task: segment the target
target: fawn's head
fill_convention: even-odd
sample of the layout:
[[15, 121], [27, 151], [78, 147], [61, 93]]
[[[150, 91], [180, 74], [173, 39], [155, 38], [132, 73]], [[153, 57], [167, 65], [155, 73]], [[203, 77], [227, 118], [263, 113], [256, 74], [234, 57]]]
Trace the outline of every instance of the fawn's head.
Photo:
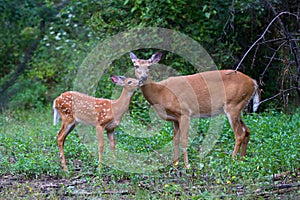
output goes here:
[[134, 53], [130, 52], [130, 56], [132, 61], [135, 68], [135, 75], [137, 79], [142, 81], [145, 82], [148, 80], [149, 80], [150, 74], [150, 66], [151, 66], [159, 62], [162, 56], [162, 52], [157, 52], [154, 54], [147, 60], [137, 58], [137, 57]]
[[130, 92], [131, 92], [135, 91], [138, 87], [142, 85], [144, 83], [140, 80], [139, 80], [132, 78], [127, 78], [123, 76], [117, 76], [111, 75], [111, 77], [110, 77], [113, 82], [117, 85], [119, 85], [125, 88]]

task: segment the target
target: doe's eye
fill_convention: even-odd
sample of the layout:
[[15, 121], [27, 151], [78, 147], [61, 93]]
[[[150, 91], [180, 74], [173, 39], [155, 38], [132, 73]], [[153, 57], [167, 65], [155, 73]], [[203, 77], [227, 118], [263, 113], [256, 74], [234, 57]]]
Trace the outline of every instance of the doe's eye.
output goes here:
[[133, 81], [128, 81], [128, 84], [131, 84], [132, 82]]

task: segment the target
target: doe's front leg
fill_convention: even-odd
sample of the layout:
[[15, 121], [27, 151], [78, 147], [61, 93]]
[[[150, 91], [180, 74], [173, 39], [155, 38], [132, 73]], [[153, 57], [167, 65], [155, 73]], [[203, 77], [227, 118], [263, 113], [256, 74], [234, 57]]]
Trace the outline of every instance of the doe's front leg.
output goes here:
[[174, 159], [173, 164], [176, 168], [179, 162], [179, 142], [180, 138], [179, 127], [179, 123], [175, 121], [173, 123], [173, 131], [174, 131], [173, 135], [174, 151]]
[[187, 169], [191, 166], [189, 166], [188, 157], [188, 139], [189, 131], [190, 121], [190, 117], [188, 116], [182, 116], [180, 119], [180, 123], [179, 127], [181, 139], [182, 147], [183, 151], [184, 163], [184, 168]]

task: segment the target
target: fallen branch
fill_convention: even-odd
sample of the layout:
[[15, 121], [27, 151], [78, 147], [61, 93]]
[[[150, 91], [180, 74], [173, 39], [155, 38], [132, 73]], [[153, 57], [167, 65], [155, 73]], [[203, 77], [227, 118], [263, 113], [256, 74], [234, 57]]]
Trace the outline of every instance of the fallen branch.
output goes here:
[[278, 174], [274, 174], [272, 177], [272, 180], [275, 181], [279, 180], [283, 178], [292, 173], [298, 173], [300, 170], [300, 168], [295, 169], [294, 171], [290, 171], [284, 172]]
[[296, 184], [283, 184], [277, 185], [273, 187], [268, 188], [260, 190], [257, 190], [255, 193], [256, 196], [264, 196], [264, 197], [268, 196], [272, 196], [276, 194], [282, 194], [296, 190], [300, 187], [300, 184], [298, 183], [294, 183]]
[[299, 90], [300, 88], [294, 87], [281, 91], [277, 94], [269, 98], [265, 99], [264, 100], [259, 102], [259, 105], [265, 102], [273, 99], [287, 92], [294, 90]]

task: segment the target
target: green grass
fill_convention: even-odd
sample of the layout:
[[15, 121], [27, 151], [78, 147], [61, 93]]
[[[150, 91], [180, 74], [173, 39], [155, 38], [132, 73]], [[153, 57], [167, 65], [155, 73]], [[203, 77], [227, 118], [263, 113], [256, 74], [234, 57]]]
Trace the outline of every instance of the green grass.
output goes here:
[[[197, 136], [189, 144], [189, 159], [191, 166], [188, 170], [182, 169], [183, 164], [182, 159], [177, 169], [167, 165], [159, 169], [155, 169], [142, 173], [125, 172], [117, 168], [104, 165], [100, 172], [97, 166], [97, 155], [90, 150], [97, 150], [96, 141], [89, 147], [82, 141], [79, 133], [81, 128], [74, 131], [67, 137], [65, 144], [65, 154], [69, 171], [65, 173], [61, 170], [59, 154], [56, 138], [60, 125], [53, 126], [51, 109], [47, 107], [43, 109], [24, 111], [15, 111], [7, 110], [0, 115], [0, 180], [3, 186], [0, 190], [1, 196], [8, 198], [14, 198], [21, 197], [43, 199], [44, 197], [55, 199], [64, 196], [98, 197], [117, 198], [158, 199], [192, 199], [239, 198], [250, 199], [254, 197], [262, 197], [267, 194], [274, 198], [278, 195], [299, 196], [299, 190], [286, 191], [284, 194], [272, 193], [280, 190], [274, 186], [282, 184], [288, 184], [294, 186], [291, 188], [299, 187], [299, 174], [296, 170], [300, 165], [300, 110], [293, 115], [274, 112], [267, 112], [259, 114], [249, 114], [244, 116], [244, 120], [252, 132], [247, 151], [247, 156], [242, 159], [231, 159], [230, 155], [234, 146], [234, 135], [227, 121], [223, 124], [223, 131], [212, 151], [202, 159], [199, 155], [199, 149], [209, 125], [210, 119], [201, 119], [198, 128]], [[124, 118], [122, 124], [117, 130], [115, 138], [117, 142], [117, 150], [133, 154], [142, 153], [146, 154], [164, 147], [164, 144], [172, 142], [172, 127], [170, 123], [161, 124], [159, 133], [149, 136], [142, 135], [145, 128], [151, 131], [151, 127], [140, 124], [133, 126], [136, 122], [131, 119]], [[290, 174], [276, 181], [272, 179], [272, 175], [290, 171]], [[85, 134], [95, 135], [95, 128], [83, 128]], [[13, 187], [6, 187], [10, 181], [19, 182]], [[133, 156], [129, 163], [137, 161]], [[56, 187], [50, 187], [49, 183], [56, 184]], [[44, 187], [48, 190], [39, 189], [38, 185]], [[168, 159], [172, 160], [172, 155], [168, 156], [164, 155]], [[71, 184], [78, 180], [81, 184]], [[159, 161], [153, 160], [152, 165]], [[106, 140], [105, 147], [109, 146]], [[109, 149], [106, 156], [110, 155]], [[125, 134], [129, 130], [130, 134]]]

